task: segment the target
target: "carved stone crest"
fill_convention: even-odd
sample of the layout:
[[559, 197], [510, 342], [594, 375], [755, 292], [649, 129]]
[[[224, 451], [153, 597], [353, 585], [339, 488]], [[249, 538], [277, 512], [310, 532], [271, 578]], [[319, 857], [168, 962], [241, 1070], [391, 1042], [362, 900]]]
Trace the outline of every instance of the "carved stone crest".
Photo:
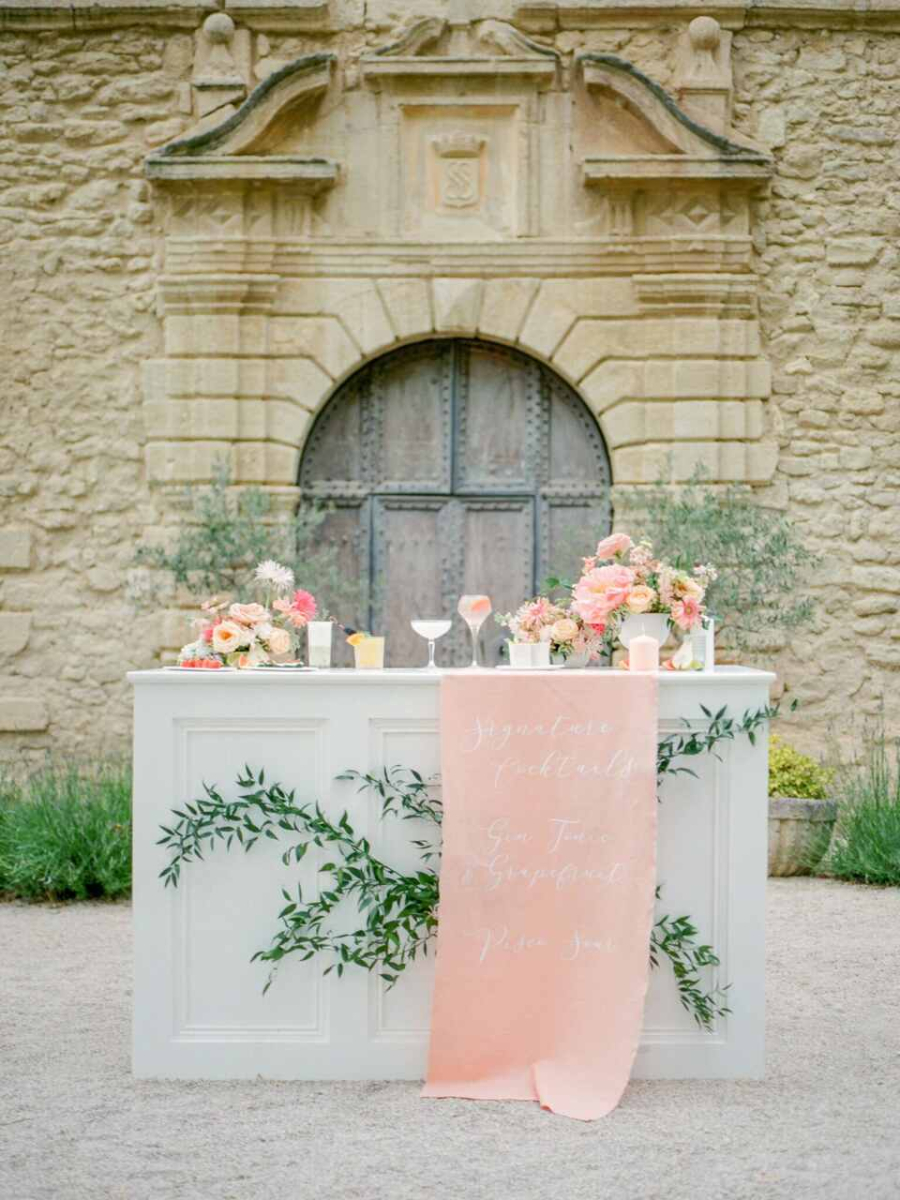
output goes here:
[[437, 160], [437, 196], [438, 208], [455, 210], [480, 207], [483, 196], [483, 152], [487, 142], [486, 137], [460, 132], [437, 136], [431, 139], [431, 145]]

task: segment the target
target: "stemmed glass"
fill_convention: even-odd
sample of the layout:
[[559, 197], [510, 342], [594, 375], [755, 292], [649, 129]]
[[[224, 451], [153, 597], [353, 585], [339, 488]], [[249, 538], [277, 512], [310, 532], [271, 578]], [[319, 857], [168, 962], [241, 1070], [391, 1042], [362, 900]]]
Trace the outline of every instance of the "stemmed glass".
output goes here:
[[491, 599], [485, 595], [463, 595], [460, 600], [458, 606], [458, 612], [467, 625], [472, 636], [473, 652], [473, 660], [470, 667], [478, 669], [478, 635], [482, 626], [492, 610]]
[[429, 660], [425, 670], [438, 670], [435, 663], [435, 641], [446, 634], [451, 628], [452, 624], [451, 620], [441, 620], [411, 620], [411, 626], [414, 632], [428, 640]]

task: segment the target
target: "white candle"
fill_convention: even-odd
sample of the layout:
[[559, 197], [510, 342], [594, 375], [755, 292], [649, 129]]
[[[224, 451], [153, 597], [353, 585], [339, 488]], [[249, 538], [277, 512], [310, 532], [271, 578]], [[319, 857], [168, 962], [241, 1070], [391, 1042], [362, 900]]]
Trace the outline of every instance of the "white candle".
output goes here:
[[710, 673], [715, 671], [715, 622], [712, 616], [707, 617], [704, 631], [705, 635], [704, 656], [704, 673]]
[[659, 667], [659, 642], [652, 637], [645, 634], [631, 638], [628, 648], [629, 666], [630, 671], [657, 671]]

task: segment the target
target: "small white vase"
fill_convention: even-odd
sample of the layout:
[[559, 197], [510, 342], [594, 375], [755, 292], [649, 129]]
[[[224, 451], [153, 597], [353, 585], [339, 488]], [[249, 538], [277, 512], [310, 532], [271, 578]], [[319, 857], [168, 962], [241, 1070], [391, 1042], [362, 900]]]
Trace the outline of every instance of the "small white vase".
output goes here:
[[669, 636], [669, 619], [666, 613], [652, 613], [650, 614], [631, 614], [625, 618], [619, 628], [618, 635], [620, 641], [627, 649], [632, 638], [643, 635], [656, 638], [661, 648]]

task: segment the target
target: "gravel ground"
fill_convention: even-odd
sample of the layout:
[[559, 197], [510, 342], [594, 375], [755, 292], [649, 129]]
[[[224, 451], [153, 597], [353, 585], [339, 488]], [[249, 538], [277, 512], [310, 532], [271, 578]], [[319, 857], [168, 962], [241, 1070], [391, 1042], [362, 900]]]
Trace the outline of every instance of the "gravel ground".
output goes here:
[[643, 1082], [630, 1085], [616, 1113], [590, 1125], [552, 1116], [529, 1104], [420, 1100], [413, 1084], [183, 1083], [133, 1082], [129, 1072], [131, 911], [126, 905], [49, 907], [0, 904], [0, 1191], [1, 1200], [227, 1200], [538, 1200], [737, 1200], [784, 1196], [794, 1200], [897, 1200], [900, 1196], [900, 1041], [898, 1037], [900, 890], [874, 890], [815, 880], [777, 880], [769, 883], [768, 1076], [761, 1082]]

